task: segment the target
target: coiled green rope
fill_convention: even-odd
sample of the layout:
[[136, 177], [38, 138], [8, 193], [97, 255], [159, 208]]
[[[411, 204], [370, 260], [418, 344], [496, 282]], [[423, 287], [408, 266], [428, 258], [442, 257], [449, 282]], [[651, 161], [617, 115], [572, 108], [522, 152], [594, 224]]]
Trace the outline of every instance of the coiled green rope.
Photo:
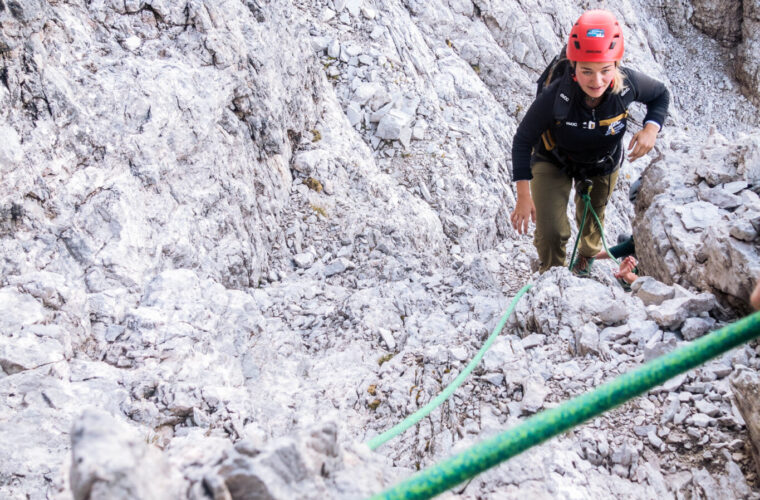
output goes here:
[[733, 348], [760, 336], [760, 311], [688, 344], [618, 377], [594, 390], [534, 416], [519, 425], [423, 471], [390, 489], [373, 497], [372, 500], [398, 500], [428, 499], [526, 450], [583, 422], [599, 415], [633, 398], [679, 374], [686, 372]]
[[411, 427], [416, 424], [452, 395], [477, 365], [481, 360], [504, 326], [519, 300], [533, 285], [528, 284], [519, 291], [512, 301], [509, 307], [491, 334], [476, 355], [461, 373], [438, 396], [423, 407], [390, 429], [381, 434], [376, 436], [366, 443], [369, 448], [373, 450], [407, 430]]

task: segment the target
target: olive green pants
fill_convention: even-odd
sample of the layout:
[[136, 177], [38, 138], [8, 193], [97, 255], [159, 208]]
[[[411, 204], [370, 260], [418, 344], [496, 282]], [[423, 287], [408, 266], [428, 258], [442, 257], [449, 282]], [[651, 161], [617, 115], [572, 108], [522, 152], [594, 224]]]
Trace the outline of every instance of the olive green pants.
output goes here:
[[[574, 181], [555, 165], [545, 161], [537, 161], [532, 166], [533, 179], [530, 184], [532, 197], [536, 208], [536, 228], [534, 236], [534, 244], [537, 250], [540, 262], [539, 271], [542, 273], [554, 266], [564, 266], [566, 261], [566, 247], [571, 231], [567, 216], [567, 206]], [[616, 183], [619, 170], [607, 175], [590, 178], [592, 185], [590, 196], [593, 208], [603, 225], [606, 206]], [[578, 248], [578, 254], [591, 258], [602, 249], [600, 229], [589, 210]], [[576, 224], [580, 227], [585, 205], [578, 192], [580, 181], [575, 181]]]

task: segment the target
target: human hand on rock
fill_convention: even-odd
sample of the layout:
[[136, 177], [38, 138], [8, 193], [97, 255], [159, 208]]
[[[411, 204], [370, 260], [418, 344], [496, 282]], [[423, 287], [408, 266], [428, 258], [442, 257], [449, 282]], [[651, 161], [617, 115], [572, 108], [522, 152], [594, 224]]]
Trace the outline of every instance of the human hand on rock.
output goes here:
[[656, 141], [656, 137], [660, 127], [653, 123], [647, 123], [643, 129], [634, 134], [628, 146], [629, 154], [629, 160], [634, 161], [648, 153], [653, 147]]
[[619, 270], [613, 274], [616, 278], [620, 278], [630, 284], [638, 277], [633, 271], [636, 267], [638, 263], [636, 259], [632, 256], [628, 256], [620, 263]]

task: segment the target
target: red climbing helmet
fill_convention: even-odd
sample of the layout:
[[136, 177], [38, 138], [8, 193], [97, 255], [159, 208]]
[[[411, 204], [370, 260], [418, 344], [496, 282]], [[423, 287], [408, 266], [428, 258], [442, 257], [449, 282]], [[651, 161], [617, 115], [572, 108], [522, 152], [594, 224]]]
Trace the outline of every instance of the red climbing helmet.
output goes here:
[[622, 28], [611, 12], [604, 10], [589, 10], [580, 16], [571, 30], [566, 51], [567, 58], [572, 61], [579, 62], [597, 62], [620, 61], [623, 56], [624, 48]]

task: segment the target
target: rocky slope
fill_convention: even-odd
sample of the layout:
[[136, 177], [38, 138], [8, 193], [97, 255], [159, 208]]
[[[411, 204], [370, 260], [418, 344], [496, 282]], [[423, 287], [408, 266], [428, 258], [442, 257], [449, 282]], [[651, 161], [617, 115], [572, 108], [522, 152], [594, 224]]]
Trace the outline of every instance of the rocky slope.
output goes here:
[[[580, 280], [559, 269], [531, 276], [535, 256], [529, 236], [518, 237], [507, 223], [514, 201], [510, 173], [511, 137], [534, 92], [533, 82], [586, 4], [475, 0], [240, 0], [171, 2], [160, 0], [0, 0], [0, 249], [0, 497], [8, 498], [361, 498], [500, 430], [742, 315], [753, 279], [760, 273], [758, 238], [760, 155], [753, 44], [756, 5], [746, 1], [722, 18], [708, 2], [624, 1], [614, 7], [626, 26], [627, 63], [666, 81], [674, 95], [672, 113], [652, 155], [625, 167], [608, 215], [609, 238], [633, 230], [646, 273], [630, 296], [615, 286], [608, 263], [599, 265], [591, 280]], [[753, 345], [739, 349], [449, 492], [452, 497], [635, 497], [758, 497], [747, 427], [753, 400], [732, 399], [732, 387], [747, 395], [760, 360]], [[407, 433], [372, 454], [362, 443], [429, 401], [468, 363], [517, 290], [529, 280], [536, 283], [481, 366], [452, 399]], [[644, 183], [635, 211], [627, 200], [627, 186], [643, 171]], [[639, 106], [633, 114], [634, 130], [644, 114]]]

